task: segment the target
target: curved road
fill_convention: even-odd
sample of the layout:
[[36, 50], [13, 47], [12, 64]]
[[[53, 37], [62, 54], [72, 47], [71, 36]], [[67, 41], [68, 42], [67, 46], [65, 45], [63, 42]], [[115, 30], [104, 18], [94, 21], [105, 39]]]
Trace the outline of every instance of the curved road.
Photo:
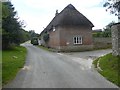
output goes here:
[[[106, 51], [92, 51], [87, 52], [75, 53], [73, 55], [70, 53], [58, 53], [46, 51], [44, 50], [27, 43], [23, 45], [27, 48], [28, 52], [28, 54], [26, 59], [26, 63], [24, 67], [19, 71], [15, 79], [4, 87], [7, 88], [116, 88], [118, 87], [108, 81], [99, 74], [93, 69], [90, 67], [91, 63], [92, 63], [89, 55], [93, 55], [95, 53], [96, 55], [97, 57], [103, 54], [103, 53], [105, 54], [109, 52], [110, 52], [110, 50]], [[97, 52], [97, 55], [96, 53]]]

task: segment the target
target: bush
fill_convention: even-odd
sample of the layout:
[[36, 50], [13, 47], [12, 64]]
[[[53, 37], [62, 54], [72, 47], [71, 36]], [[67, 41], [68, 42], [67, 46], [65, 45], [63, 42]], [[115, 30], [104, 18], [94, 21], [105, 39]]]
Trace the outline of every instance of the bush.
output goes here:
[[35, 37], [31, 39], [31, 44], [36, 45], [40, 44], [38, 43], [38, 39], [39, 38]]
[[46, 43], [47, 42], [49, 41], [49, 34], [44, 34], [43, 39]]

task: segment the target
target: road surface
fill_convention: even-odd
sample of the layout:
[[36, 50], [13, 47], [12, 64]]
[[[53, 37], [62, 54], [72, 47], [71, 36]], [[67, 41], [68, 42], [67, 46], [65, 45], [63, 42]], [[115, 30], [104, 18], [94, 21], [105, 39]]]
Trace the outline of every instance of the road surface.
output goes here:
[[110, 52], [110, 50], [94, 51], [85, 52], [75, 53], [58, 53], [46, 51], [30, 44], [27, 43], [23, 45], [27, 48], [28, 52], [28, 54], [26, 59], [26, 63], [24, 67], [19, 71], [15, 79], [5, 86], [3, 87], [8, 88], [117, 88], [117, 86], [108, 81], [99, 74], [92, 68], [91, 67], [92, 64], [91, 64], [93, 60], [91, 58], [97, 57]]

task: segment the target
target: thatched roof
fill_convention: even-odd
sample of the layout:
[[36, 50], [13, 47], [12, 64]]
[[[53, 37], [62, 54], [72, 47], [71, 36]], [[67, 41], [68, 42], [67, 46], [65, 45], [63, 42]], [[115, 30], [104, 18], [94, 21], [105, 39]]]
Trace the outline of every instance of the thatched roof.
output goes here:
[[57, 14], [45, 29], [44, 31], [46, 31], [51, 29], [56, 26], [88, 26], [93, 27], [94, 25], [82, 14], [77, 10], [76, 9], [72, 4], [69, 4], [68, 6], [64, 8], [61, 12]]

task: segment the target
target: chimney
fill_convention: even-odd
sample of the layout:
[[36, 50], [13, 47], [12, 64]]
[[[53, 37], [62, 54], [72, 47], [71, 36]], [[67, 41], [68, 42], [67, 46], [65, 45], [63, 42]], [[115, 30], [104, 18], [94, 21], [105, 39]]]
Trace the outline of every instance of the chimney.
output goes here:
[[56, 12], [55, 16], [59, 14], [57, 9]]

